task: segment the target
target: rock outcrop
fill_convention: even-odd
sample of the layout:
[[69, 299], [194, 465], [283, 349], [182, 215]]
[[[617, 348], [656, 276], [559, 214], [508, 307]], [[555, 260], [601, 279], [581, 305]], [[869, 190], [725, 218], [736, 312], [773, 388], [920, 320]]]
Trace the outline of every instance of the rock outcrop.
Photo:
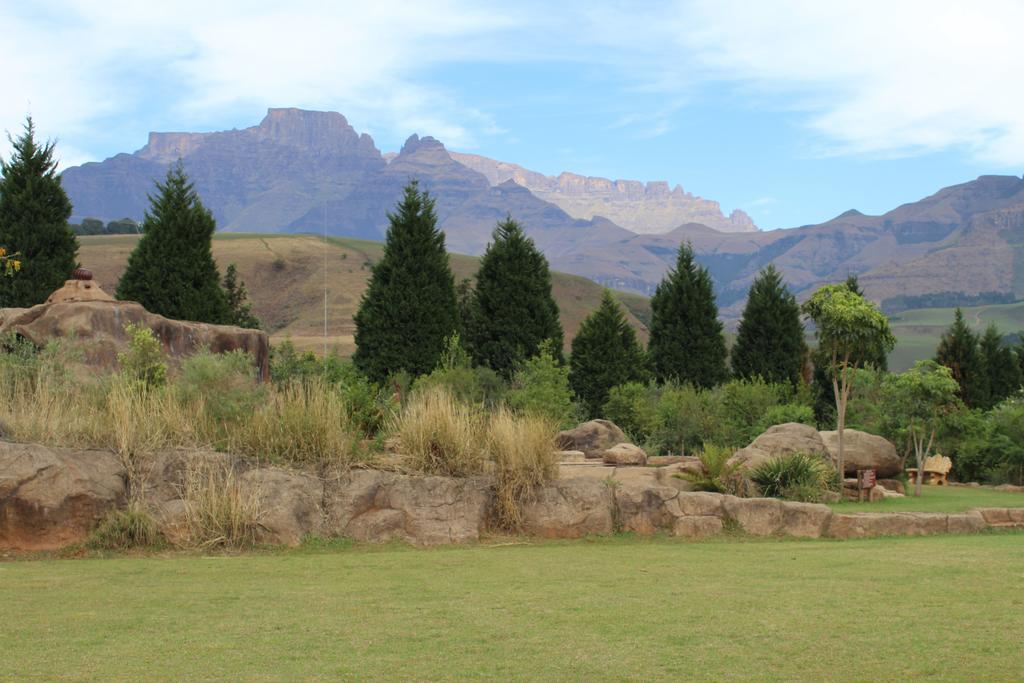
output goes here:
[[619, 443], [603, 452], [602, 458], [605, 463], [613, 465], [630, 466], [645, 465], [647, 461], [647, 454], [643, 449], [635, 445], [628, 443]]
[[124, 504], [127, 496], [127, 473], [117, 455], [107, 451], [78, 451], [45, 447], [37, 445], [0, 442], [0, 548], [12, 548], [22, 550], [51, 550], [83, 541], [94, 526], [111, 510]]
[[[855, 475], [858, 469], [875, 469], [878, 478], [891, 478], [897, 476], [902, 470], [902, 464], [894, 445], [885, 438], [854, 429], [844, 429], [844, 471], [846, 475]], [[819, 433], [831, 456], [833, 461], [837, 461], [839, 447], [837, 431], [824, 431]]]
[[63, 301], [38, 305], [27, 309], [0, 309], [0, 335], [13, 333], [42, 348], [50, 339], [62, 339], [81, 352], [82, 362], [106, 371], [117, 367], [117, 355], [127, 347], [128, 340], [124, 327], [129, 323], [146, 326], [153, 330], [171, 361], [175, 363], [205, 347], [216, 353], [241, 350], [249, 354], [263, 379], [269, 378], [269, 340], [265, 332], [237, 327], [173, 320], [150, 312], [138, 303], [108, 300]]
[[603, 457], [605, 451], [618, 444], [626, 442], [626, 438], [622, 430], [609, 420], [598, 419], [586, 422], [573, 429], [562, 431], [556, 437], [556, 445], [561, 450], [569, 450], [582, 451], [586, 457], [595, 459]]
[[831, 461], [831, 456], [819, 432], [812, 427], [799, 423], [786, 423], [770, 427], [746, 447], [737, 451], [727, 462], [727, 466], [742, 472], [749, 472], [770, 459], [786, 455], [801, 453], [816, 456]]

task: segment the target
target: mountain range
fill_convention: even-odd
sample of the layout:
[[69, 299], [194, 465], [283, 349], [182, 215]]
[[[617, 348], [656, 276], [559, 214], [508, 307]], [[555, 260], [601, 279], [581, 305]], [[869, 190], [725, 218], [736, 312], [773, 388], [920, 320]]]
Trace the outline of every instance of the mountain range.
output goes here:
[[147, 196], [170, 165], [180, 159], [222, 230], [253, 232], [309, 232], [381, 240], [387, 227], [387, 216], [408, 180], [415, 179], [436, 198], [438, 214], [450, 251], [481, 254], [496, 222], [509, 214], [521, 222], [557, 270], [580, 274], [612, 288], [650, 294], [673, 263], [678, 245], [687, 240], [713, 275], [724, 317], [735, 320], [754, 274], [766, 264], [776, 263], [798, 296], [820, 284], [858, 274], [867, 294], [886, 305], [924, 297], [1013, 300], [1024, 293], [1024, 180], [1015, 176], [983, 176], [875, 217], [851, 210], [821, 224], [760, 232], [746, 214], [736, 210], [726, 217], [717, 203], [659, 183], [594, 178], [565, 173], [553, 178], [507, 162], [451, 151], [433, 137], [411, 135], [398, 153], [382, 154], [370, 136], [356, 132], [340, 113], [271, 108], [259, 126], [211, 133], [151, 133], [147, 144], [138, 151], [67, 169], [62, 178], [78, 217], [140, 219], [148, 206]]

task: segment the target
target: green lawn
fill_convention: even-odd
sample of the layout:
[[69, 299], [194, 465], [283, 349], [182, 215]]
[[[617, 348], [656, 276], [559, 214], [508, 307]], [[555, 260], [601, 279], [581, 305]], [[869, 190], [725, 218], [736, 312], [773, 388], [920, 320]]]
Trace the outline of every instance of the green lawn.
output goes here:
[[829, 506], [838, 512], [938, 512], [951, 513], [964, 512], [975, 507], [1024, 507], [1024, 494], [1004, 492], [983, 488], [923, 485], [920, 498], [913, 496], [913, 485], [907, 487], [907, 496], [903, 498], [890, 498], [874, 503], [841, 502]]
[[481, 678], [524, 680], [894, 680], [921, 679], [1016, 681], [1024, 677], [1024, 534], [1011, 532], [965, 536], [849, 541], [750, 540], [727, 538], [697, 543], [665, 538], [532, 543], [432, 549], [338, 547], [267, 554], [205, 557], [184, 555], [0, 563], [0, 648], [3, 678], [13, 680], [305, 680], [314, 679], [423, 680]]

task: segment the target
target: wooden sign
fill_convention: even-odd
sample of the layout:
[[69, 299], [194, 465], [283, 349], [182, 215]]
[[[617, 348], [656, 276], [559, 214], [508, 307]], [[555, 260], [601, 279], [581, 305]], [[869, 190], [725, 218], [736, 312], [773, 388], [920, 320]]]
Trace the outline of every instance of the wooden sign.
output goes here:
[[876, 486], [877, 478], [876, 470], [873, 469], [857, 470], [858, 480], [858, 488], [862, 490], [870, 490]]

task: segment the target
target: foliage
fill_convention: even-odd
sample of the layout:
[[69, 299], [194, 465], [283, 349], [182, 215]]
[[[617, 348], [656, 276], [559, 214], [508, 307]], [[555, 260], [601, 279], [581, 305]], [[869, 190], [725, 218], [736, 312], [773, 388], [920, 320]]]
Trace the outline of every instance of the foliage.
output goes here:
[[117, 299], [136, 301], [150, 311], [172, 319], [197, 321], [218, 324], [231, 322], [232, 316], [211, 249], [211, 242], [216, 226], [212, 214], [203, 206], [180, 162], [169, 170], [163, 183], [157, 182], [157, 194], [150, 197], [150, 207], [143, 220], [142, 229], [143, 234], [129, 257], [127, 267], [117, 287]]
[[659, 398], [664, 390], [653, 384], [648, 385], [640, 382], [629, 382], [611, 388], [609, 396], [602, 409], [602, 416], [614, 423], [627, 434], [634, 443], [646, 443], [651, 440], [659, 424], [657, 410]]
[[265, 391], [257, 383], [256, 373], [252, 359], [245, 351], [237, 350], [228, 353], [216, 354], [204, 349], [183, 361], [176, 386], [184, 403], [202, 404], [206, 412], [218, 423], [248, 419], [256, 408], [265, 398]]
[[455, 333], [446, 340], [445, 347], [438, 366], [428, 375], [419, 378], [413, 383], [412, 392], [420, 392], [439, 387], [443, 388], [454, 396], [457, 401], [490, 408], [502, 402], [506, 387], [505, 383], [495, 371], [488, 367], [472, 367], [470, 358], [462, 346], [459, 333]]
[[733, 454], [733, 449], [709, 443], [704, 445], [697, 455], [703, 467], [703, 471], [699, 474], [685, 472], [680, 475], [683, 479], [691, 482], [696, 490], [723, 493], [728, 492], [730, 487], [728, 482], [731, 473], [726, 463]]
[[20, 271], [21, 265], [19, 258], [19, 254], [16, 252], [12, 254], [8, 252], [6, 248], [0, 246], [0, 275], [11, 277]]
[[500, 409], [490, 417], [487, 433], [488, 451], [494, 460], [496, 501], [495, 512], [499, 526], [512, 531], [519, 529], [522, 521], [522, 506], [539, 487], [556, 476], [557, 470], [553, 448], [556, 425], [546, 418], [529, 415], [525, 416], [516, 415], [504, 409]]
[[942, 335], [936, 353], [936, 362], [950, 369], [959, 386], [958, 395], [965, 404], [971, 407], [985, 407], [989, 399], [988, 375], [984, 364], [985, 360], [978, 348], [978, 339], [965, 322], [961, 309], [955, 309], [953, 325]]
[[238, 279], [237, 268], [236, 264], [230, 263], [227, 268], [223, 281], [223, 285], [229, 313], [226, 323], [249, 329], [260, 329], [262, 325], [261, 321], [252, 313], [252, 304], [248, 300], [248, 293], [244, 282]]
[[758, 377], [768, 382], [796, 384], [801, 381], [807, 352], [803, 326], [800, 319], [800, 309], [794, 296], [783, 282], [781, 274], [771, 264], [760, 271], [750, 288], [747, 301], [738, 328], [736, 340], [731, 351], [731, 363], [733, 374], [739, 378], [752, 379]]
[[769, 459], [751, 471], [750, 479], [757, 485], [764, 496], [797, 500], [804, 502], [819, 502], [823, 492], [829, 488], [832, 476], [832, 470], [821, 458], [803, 453], [795, 453]]
[[509, 217], [497, 225], [491, 242], [482, 256], [467, 320], [463, 321], [468, 331], [467, 340], [475, 363], [491, 368], [504, 378], [510, 379], [521, 362], [538, 354], [543, 343], [551, 339], [556, 358], [562, 362], [563, 333], [559, 320], [559, 312], [551, 291], [551, 277], [547, 260], [526, 235], [521, 226]]
[[90, 534], [86, 542], [87, 547], [94, 549], [111, 550], [123, 550], [133, 548], [147, 548], [157, 545], [161, 538], [156, 522], [150, 513], [136, 502], [124, 509], [111, 511]]
[[430, 372], [437, 366], [447, 340], [458, 328], [458, 314], [455, 287], [443, 234], [438, 228], [433, 199], [425, 192], [420, 192], [415, 181], [407, 186], [395, 213], [388, 213], [389, 225], [382, 259], [374, 265], [371, 278], [354, 319], [356, 349], [353, 359], [356, 365], [371, 381], [382, 382], [395, 372], [406, 371], [416, 377]]
[[772, 426], [781, 424], [792, 423], [805, 424], [814, 427], [816, 423], [813, 410], [810, 406], [797, 403], [784, 403], [767, 408], [759, 420], [754, 430], [758, 434], [762, 433]]
[[688, 243], [679, 247], [676, 267], [670, 271], [658, 286], [651, 300], [652, 318], [648, 351], [650, 366], [657, 382], [690, 383], [700, 387], [712, 387], [725, 380], [727, 352], [722, 324], [719, 320], [711, 277], [707, 269], [697, 263], [692, 247]]
[[[0, 270], [11, 277], [0, 278], [0, 307], [30, 307], [44, 302], [54, 290], [60, 287], [77, 265], [78, 242], [67, 223], [73, 208], [61, 184], [53, 142], [37, 143], [33, 120], [28, 116], [22, 135], [11, 141], [13, 153], [9, 160], [0, 159], [0, 243], [5, 249], [5, 256], [0, 257]], [[10, 254], [18, 254], [15, 260]]]
[[162, 345], [150, 328], [141, 324], [127, 323], [124, 329], [129, 339], [127, 350], [118, 354], [118, 360], [123, 374], [130, 379], [150, 387], [161, 386], [165, 384], [167, 379], [167, 365]]
[[716, 413], [720, 422], [719, 443], [735, 446], [746, 445], [764, 431], [762, 427], [766, 414], [769, 410], [786, 402], [792, 392], [789, 384], [770, 384], [758, 377], [751, 380], [733, 380], [723, 385], [712, 394], [717, 405]]
[[620, 306], [609, 291], [604, 290], [599, 308], [583, 321], [573, 342], [570, 363], [569, 383], [587, 415], [591, 417], [598, 415], [601, 408], [606, 402], [611, 388], [628, 382], [646, 380], [643, 351], [636, 339], [635, 331], [628, 324]]
[[994, 323], [989, 325], [979, 341], [979, 351], [985, 371], [988, 391], [985, 403], [982, 407], [989, 408], [1008, 398], [1019, 391], [1024, 380], [1019, 361], [1014, 350], [1003, 342], [1003, 337]]
[[80, 224], [70, 224], [69, 226], [75, 235], [81, 236], [100, 235], [137, 234], [140, 232], [140, 226], [137, 222], [130, 218], [124, 218], [110, 221], [105, 224], [100, 220], [95, 218], [85, 217]]
[[506, 398], [509, 407], [522, 414], [546, 418], [558, 426], [567, 427], [576, 421], [577, 409], [572, 399], [572, 393], [569, 383], [569, 368], [558, 360], [553, 349], [555, 342], [550, 340], [542, 344], [538, 354], [524, 362], [516, 372]]
[[411, 468], [418, 472], [448, 476], [466, 476], [482, 472], [484, 461], [482, 445], [483, 433], [483, 419], [478, 409], [459, 402], [444, 387], [434, 387], [420, 392], [414, 392], [405, 407], [392, 419], [389, 432], [397, 438]]

